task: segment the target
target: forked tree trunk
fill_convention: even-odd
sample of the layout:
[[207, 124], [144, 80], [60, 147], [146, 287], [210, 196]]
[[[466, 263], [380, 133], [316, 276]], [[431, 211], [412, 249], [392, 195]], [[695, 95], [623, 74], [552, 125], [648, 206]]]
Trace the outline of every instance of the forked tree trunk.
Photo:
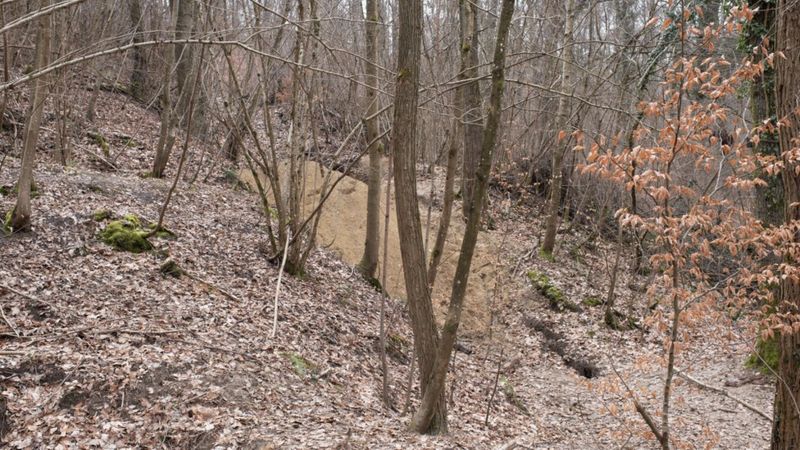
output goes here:
[[[18, 182], [18, 193], [16, 205], [13, 212], [10, 224], [13, 231], [30, 231], [32, 210], [31, 203], [31, 190], [33, 182], [33, 170], [35, 162], [36, 148], [44, 106], [48, 91], [48, 83], [46, 77], [39, 77], [33, 83], [30, 107], [24, 130], [24, 140], [22, 158], [22, 165]], [[51, 34], [50, 29], [51, 15], [43, 15], [38, 21], [35, 62], [35, 69], [41, 69], [48, 65], [50, 49]], [[49, 4], [49, 0], [42, 0], [39, 6], [44, 7]]]
[[[400, 249], [404, 272], [408, 306], [419, 369], [419, 378], [422, 394], [426, 394], [433, 371], [439, 339], [427, 279], [423, 241], [416, 186], [416, 166], [417, 116], [420, 54], [422, 31], [422, 0], [399, 0], [398, 24], [397, 71], [393, 125], [394, 166], [396, 209], [399, 236], [403, 244]], [[443, 389], [431, 403], [432, 416], [424, 429], [414, 427], [417, 431], [433, 433], [447, 432], [447, 418], [445, 397]]]
[[562, 73], [560, 86], [562, 93], [558, 103], [557, 118], [557, 137], [552, 160], [552, 170], [544, 241], [541, 250], [545, 254], [553, 254], [556, 234], [559, 223], [559, 213], [561, 202], [563, 175], [563, 160], [569, 140], [567, 129], [569, 118], [570, 100], [567, 96], [571, 85], [573, 53], [574, 0], [567, 0], [566, 5], [566, 17], [565, 22], [562, 55]]
[[[796, 246], [798, 242], [797, 230], [800, 219], [800, 175], [797, 171], [799, 165], [791, 155], [800, 149], [800, 96], [800, 5], [796, 1], [782, 0], [779, 2], [777, 48], [785, 57], [776, 56], [776, 104], [778, 117], [787, 121], [779, 130], [779, 139], [785, 167], [782, 173], [785, 201], [784, 211], [786, 224], [792, 228]], [[791, 333], [785, 332], [780, 334], [780, 355], [774, 407], [774, 421], [771, 448], [775, 450], [794, 450], [800, 448], [800, 410], [798, 406], [800, 399], [800, 332]], [[800, 281], [791, 276], [781, 282], [780, 293], [781, 309], [796, 320], [800, 311]], [[797, 266], [799, 256], [796, 251], [786, 251], [785, 262], [790, 267]]]
[[468, 208], [469, 213], [453, 283], [450, 302], [441, 337], [436, 353], [434, 370], [425, 388], [420, 406], [412, 419], [411, 426], [416, 432], [427, 432], [437, 411], [437, 406], [445, 390], [445, 384], [448, 367], [460, 323], [473, 255], [477, 241], [484, 204], [483, 198], [487, 190], [493, 155], [500, 120], [504, 83], [505, 48], [514, 7], [514, 0], [503, 0], [492, 66], [492, 85], [485, 129], [481, 143], [481, 152], [473, 199]]
[[367, 106], [366, 113], [366, 139], [369, 146], [369, 161], [367, 207], [367, 220], [364, 253], [359, 266], [363, 276], [373, 280], [378, 264], [380, 229], [381, 159], [383, 151], [382, 145], [378, 141], [378, 119], [375, 114], [379, 111], [378, 98], [378, 89], [377, 66], [378, 61], [377, 44], [379, 15], [378, 0], [366, 0], [366, 21], [365, 25], [366, 57], [365, 67], [367, 88], [366, 97]]

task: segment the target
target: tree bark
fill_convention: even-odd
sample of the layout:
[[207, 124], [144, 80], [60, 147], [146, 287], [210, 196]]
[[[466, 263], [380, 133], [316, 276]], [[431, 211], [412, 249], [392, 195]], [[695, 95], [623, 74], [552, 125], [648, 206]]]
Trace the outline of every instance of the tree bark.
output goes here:
[[450, 302], [441, 338], [436, 351], [435, 366], [427, 387], [424, 391], [420, 406], [412, 419], [411, 428], [419, 432], [427, 431], [437, 411], [436, 407], [445, 390], [446, 376], [453, 348], [456, 340], [468, 282], [472, 259], [477, 241], [484, 204], [483, 198], [486, 194], [498, 129], [500, 120], [502, 100], [504, 89], [504, 71], [506, 43], [514, 7], [514, 0], [503, 0], [493, 60], [492, 77], [492, 86], [485, 130], [481, 142], [481, 152], [476, 179], [474, 195], [468, 209], [469, 213], [453, 283]]
[[[775, 12], [775, 2], [770, 0], [749, 0], [749, 7], [756, 11], [752, 19], [743, 32], [745, 50], [749, 53], [766, 42], [768, 52], [774, 52], [776, 19]], [[776, 113], [775, 106], [775, 71], [769, 64], [764, 64], [764, 69], [762, 74], [754, 79], [750, 87], [750, 112], [754, 126], [759, 126], [767, 120], [773, 121]], [[783, 219], [783, 188], [779, 177], [764, 176], [767, 186], [760, 186], [756, 188], [758, 199], [756, 206], [758, 216], [765, 224], [778, 225]], [[759, 143], [755, 146], [755, 150], [764, 155], [771, 155], [780, 158], [780, 151], [777, 134], [772, 132], [765, 132], [760, 134]]]
[[559, 135], [556, 140], [556, 147], [553, 153], [551, 178], [545, 236], [541, 251], [547, 254], [553, 254], [557, 229], [560, 221], [559, 216], [563, 178], [563, 160], [569, 141], [567, 129], [569, 118], [570, 99], [566, 95], [571, 86], [573, 52], [574, 0], [567, 0], [566, 5], [566, 11], [562, 55], [562, 68], [561, 87], [562, 95], [559, 100], [557, 114], [557, 131]]
[[377, 37], [379, 18], [378, 0], [367, 0], [366, 5], [365, 39], [366, 43], [366, 60], [365, 68], [367, 89], [366, 96], [367, 107], [366, 112], [366, 139], [369, 146], [369, 161], [367, 207], [367, 221], [364, 253], [359, 266], [364, 276], [370, 279], [375, 278], [375, 274], [378, 264], [380, 229], [381, 160], [383, 152], [383, 148], [378, 139], [379, 134], [377, 113], [379, 109], [378, 100], [378, 89], [377, 66], [378, 60]]
[[[779, 4], [778, 21], [777, 50], [785, 56], [776, 56], [776, 104], [778, 117], [787, 121], [779, 129], [779, 141], [785, 167], [782, 173], [785, 201], [784, 212], [786, 224], [793, 232], [794, 246], [799, 242], [798, 227], [800, 219], [800, 177], [797, 160], [793, 157], [800, 145], [800, 113], [798, 115], [800, 86], [800, 5], [793, 1], [781, 0]], [[772, 450], [787, 450], [800, 448], [800, 411], [797, 406], [800, 399], [800, 333], [783, 331], [780, 335], [780, 356], [774, 406], [774, 421], [771, 446]], [[800, 313], [800, 280], [793, 274], [782, 281], [780, 288], [781, 310], [796, 322]], [[789, 267], [796, 266], [798, 259], [797, 251], [788, 249], [784, 261]]]
[[[419, 365], [419, 377], [422, 394], [426, 394], [433, 371], [439, 338], [432, 306], [425, 265], [426, 260], [424, 250], [416, 184], [416, 166], [417, 116], [420, 54], [422, 31], [422, 0], [399, 0], [398, 17], [397, 73], [393, 125], [394, 166], [396, 209], [399, 236], [403, 244], [400, 249], [403, 266], [409, 312], [414, 338], [414, 345]], [[431, 433], [447, 432], [445, 395], [443, 389], [432, 402], [433, 414], [424, 429], [415, 427], [416, 431]]]
[[[35, 163], [36, 149], [44, 106], [48, 92], [48, 82], [45, 76], [35, 79], [33, 86], [28, 116], [25, 124], [22, 163], [18, 184], [18, 192], [17, 201], [11, 219], [10, 226], [13, 231], [30, 231], [32, 210], [31, 201], [31, 193], [33, 181], [33, 170]], [[38, 19], [35, 62], [35, 69], [41, 69], [48, 65], [50, 51], [51, 33], [51, 15], [44, 15]], [[42, 0], [39, 6], [44, 7], [49, 4], [49, 0]]]
[[[134, 47], [131, 54], [133, 63], [130, 82], [130, 92], [133, 97], [140, 100], [144, 100], [144, 96], [147, 76], [146, 65], [146, 61], [144, 55], [144, 50], [140, 47]], [[143, 19], [142, 15], [141, 0], [131, 0], [129, 4], [129, 12], [131, 23], [133, 27], [133, 32], [132, 43], [138, 43], [142, 41], [140, 34], [143, 28], [142, 23]]]
[[480, 91], [480, 85], [477, 79], [478, 71], [478, 27], [477, 6], [474, 2], [466, 0], [459, 0], [461, 71], [458, 76], [462, 80], [472, 80], [465, 84], [462, 90], [463, 102], [463, 136], [462, 199], [462, 211], [464, 219], [468, 219], [475, 188], [475, 181], [481, 156], [481, 142], [483, 131]]

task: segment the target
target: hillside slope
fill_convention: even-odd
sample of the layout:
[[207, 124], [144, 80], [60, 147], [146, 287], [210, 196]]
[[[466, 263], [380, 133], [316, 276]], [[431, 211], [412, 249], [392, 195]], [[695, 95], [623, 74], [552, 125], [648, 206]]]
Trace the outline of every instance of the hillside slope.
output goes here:
[[[124, 152], [111, 172], [81, 151], [76, 166], [64, 168], [49, 162], [45, 151], [35, 172], [39, 195], [34, 201], [34, 233], [0, 237], [0, 302], [4, 316], [0, 324], [0, 435], [10, 448], [101, 447], [138, 448], [490, 448], [512, 443], [537, 448], [649, 448], [654, 445], [620, 388], [615, 369], [650, 408], [656, 408], [662, 370], [658, 364], [663, 338], [655, 327], [623, 332], [605, 329], [600, 308], [584, 305], [576, 312], [555, 311], [529, 284], [526, 274], [530, 269], [543, 273], [574, 303], [603, 293], [610, 244], [601, 242], [577, 259], [539, 260], [532, 251], [541, 224], [496, 212], [499, 223], [493, 239], [506, 245], [498, 256], [508, 261], [507, 282], [490, 277], [471, 279], [483, 285], [492, 318], [488, 331], [463, 339], [450, 376], [451, 432], [448, 436], [418, 436], [405, 431], [404, 392], [411, 354], [411, 338], [400, 299], [389, 302], [391, 385], [397, 410], [382, 407], [378, 336], [380, 295], [329, 250], [315, 251], [306, 279], [285, 277], [279, 298], [277, 335], [271, 338], [273, 301], [278, 271], [259, 251], [266, 223], [255, 196], [226, 183], [223, 168], [190, 186], [182, 182], [167, 214], [166, 225], [177, 238], [154, 240], [156, 251], [138, 254], [115, 251], [96, 237], [106, 222], [95, 220], [94, 213], [103, 210], [155, 220], [170, 182], [139, 177], [151, 157], [155, 116], [108, 94], [97, 126], [108, 136], [116, 132], [134, 137], [141, 145], [130, 149], [121, 142], [110, 150]], [[674, 411], [676, 440], [682, 447], [764, 448], [769, 440], [769, 423], [737, 402], [679, 380]], [[687, 330], [687, 336], [702, 343], [682, 354], [679, 367], [702, 381], [720, 387], [769, 414], [773, 388], [741, 366], [754, 334], [747, 326], [705, 322], [703, 330]], [[647, 280], [625, 280], [619, 295], [634, 313], [646, 309], [644, 295], [634, 288]], [[10, 154], [0, 174], [0, 186], [13, 186], [20, 161]], [[158, 271], [168, 256], [190, 274], [177, 279]], [[582, 235], [561, 235], [562, 251], [582, 240]], [[2, 212], [13, 206], [13, 189], [0, 198]]]

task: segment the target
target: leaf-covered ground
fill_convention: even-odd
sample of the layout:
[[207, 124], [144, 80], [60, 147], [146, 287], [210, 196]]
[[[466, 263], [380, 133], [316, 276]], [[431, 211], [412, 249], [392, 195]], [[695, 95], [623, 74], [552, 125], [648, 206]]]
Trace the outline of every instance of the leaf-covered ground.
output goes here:
[[[164, 222], [177, 238], [153, 238], [154, 251], [138, 254], [116, 251], [97, 238], [107, 221], [97, 221], [94, 213], [106, 209], [118, 217], [130, 213], [154, 222], [171, 180], [144, 179], [158, 127], [156, 116], [104, 93], [97, 126], [106, 136], [123, 135], [110, 148], [116, 172], [92, 155], [101, 151], [90, 138], [79, 141], [76, 165], [62, 169], [43, 146], [36, 174], [38, 195], [34, 200], [34, 232], [0, 238], [0, 303], [3, 315], [0, 325], [0, 443], [13, 448], [491, 448], [513, 443], [536, 448], [654, 448], [645, 426], [632, 409], [621, 378], [647, 408], [655, 412], [660, 405], [663, 341], [659, 318], [630, 331], [610, 331], [603, 325], [602, 310], [589, 299], [603, 299], [615, 248], [600, 239], [579, 247], [588, 235], [578, 227], [560, 237], [556, 262], [547, 261], [532, 253], [541, 230], [534, 211], [518, 211], [500, 199], [493, 202], [496, 240], [505, 243], [497, 260], [504, 278], [475, 278], [494, 294], [478, 300], [492, 314], [490, 329], [462, 341], [453, 361], [449, 387], [451, 434], [432, 438], [406, 432], [405, 389], [411, 354], [411, 338], [401, 300], [389, 301], [389, 357], [394, 410], [382, 407], [378, 335], [380, 296], [349, 267], [323, 248], [314, 253], [306, 278], [284, 277], [278, 304], [277, 335], [272, 336], [274, 295], [278, 271], [259, 250], [266, 224], [255, 195], [238, 189], [226, 179], [223, 165], [201, 174], [194, 184], [181, 183]], [[754, 340], [751, 328], [710, 312], [689, 317], [694, 322], [681, 337], [687, 347], [677, 363], [684, 372], [770, 414], [772, 384], [742, 366]], [[765, 448], [769, 438], [770, 422], [732, 400], [678, 378], [672, 415], [676, 444], [682, 448]], [[638, 317], [651, 313], [642, 288], [649, 280], [626, 275], [619, 288], [620, 311]], [[545, 275], [580, 311], [557, 311], [530, 283], [527, 273], [532, 270]], [[0, 185], [12, 188], [0, 197], [0, 212], [12, 208], [19, 159], [10, 151], [0, 173]], [[190, 274], [177, 279], [158, 270], [168, 256]], [[195, 162], [203, 150], [194, 148]]]

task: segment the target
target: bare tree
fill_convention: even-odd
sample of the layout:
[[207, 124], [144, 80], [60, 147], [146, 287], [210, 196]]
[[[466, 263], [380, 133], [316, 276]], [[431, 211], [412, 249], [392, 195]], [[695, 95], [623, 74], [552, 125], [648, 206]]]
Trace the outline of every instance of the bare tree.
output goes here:
[[366, 79], [368, 87], [366, 93], [366, 139], [369, 146], [369, 162], [367, 208], [367, 221], [364, 254], [358, 267], [366, 278], [374, 278], [378, 263], [380, 230], [381, 159], [383, 155], [383, 147], [378, 138], [378, 118], [376, 114], [379, 109], [377, 66], [378, 62], [378, 25], [380, 20], [378, 0], [367, 0], [366, 5], [365, 37], [366, 47], [366, 61], [365, 65]]
[[[48, 94], [48, 82], [46, 77], [40, 77], [33, 82], [30, 106], [25, 125], [22, 161], [22, 166], [17, 186], [18, 190], [17, 202], [12, 215], [10, 225], [11, 229], [15, 231], [24, 231], [30, 229], [32, 212], [31, 201], [31, 192], [34, 181], [33, 176], [33, 170], [35, 163], [37, 145], [44, 107]], [[37, 28], [35, 68], [39, 69], [47, 66], [49, 60], [51, 36], [51, 15], [43, 15], [37, 21]], [[42, 0], [40, 4], [41, 8], [47, 7], [50, 0]]]
[[508, 33], [514, 9], [514, 0], [503, 0], [496, 41], [492, 67], [492, 87], [485, 128], [481, 143], [481, 152], [476, 179], [474, 195], [469, 206], [469, 213], [452, 287], [451, 297], [440, 341], [436, 351], [434, 370], [427, 382], [420, 405], [411, 422], [411, 428], [419, 432], [427, 432], [432, 427], [445, 390], [445, 381], [462, 314], [472, 259], [477, 241], [484, 204], [483, 199], [487, 191], [502, 108], [505, 77], [505, 58]]
[[462, 182], [463, 218], [467, 220], [475, 189], [475, 181], [481, 156], [481, 139], [483, 134], [482, 113], [478, 72], [478, 50], [479, 43], [478, 36], [479, 32], [478, 23], [478, 7], [476, 3], [471, 1], [459, 1], [461, 71], [458, 76], [465, 83], [461, 91], [463, 102], [463, 108], [461, 120], [463, 120], [463, 155]]
[[[409, 312], [414, 338], [414, 347], [418, 362], [421, 391], [425, 397], [433, 372], [439, 338], [433, 311], [425, 266], [426, 259], [424, 249], [416, 186], [417, 118], [419, 74], [422, 22], [422, 0], [400, 0], [398, 15], [397, 78], [395, 92], [395, 105], [393, 123], [393, 138], [395, 191], [398, 231], [402, 242], [401, 251]], [[447, 417], [444, 390], [439, 391], [436, 399], [429, 400], [430, 417], [415, 429], [422, 432], [447, 432]]]
[[570, 141], [567, 128], [570, 115], [570, 100], [567, 93], [571, 87], [573, 56], [575, 0], [567, 0], [565, 7], [565, 13], [564, 32], [562, 52], [561, 85], [562, 95], [559, 99], [557, 115], [557, 136], [552, 158], [552, 172], [550, 184], [545, 234], [541, 250], [544, 254], [552, 254], [554, 249], [556, 233], [560, 220], [559, 214], [561, 207], [561, 200], [563, 177], [563, 159]]

